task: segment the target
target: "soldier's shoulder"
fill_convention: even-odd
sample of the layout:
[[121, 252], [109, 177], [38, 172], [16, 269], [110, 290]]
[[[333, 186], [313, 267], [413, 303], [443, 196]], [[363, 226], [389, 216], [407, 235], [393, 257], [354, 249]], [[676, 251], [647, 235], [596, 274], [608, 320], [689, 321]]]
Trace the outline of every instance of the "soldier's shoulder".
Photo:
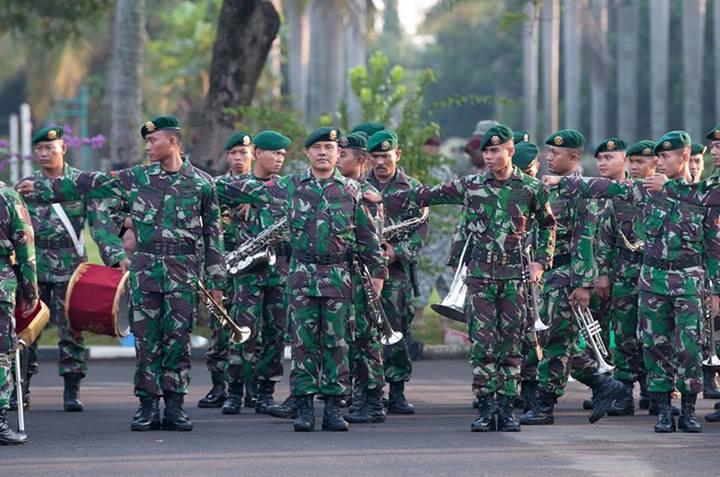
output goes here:
[[353, 179], [343, 177], [342, 181], [344, 185], [344, 189], [353, 199], [358, 200], [362, 197], [362, 187], [361, 183]]
[[193, 174], [198, 178], [203, 181], [209, 182], [214, 184], [214, 183], [216, 179], [212, 175], [193, 165], [192, 168]]

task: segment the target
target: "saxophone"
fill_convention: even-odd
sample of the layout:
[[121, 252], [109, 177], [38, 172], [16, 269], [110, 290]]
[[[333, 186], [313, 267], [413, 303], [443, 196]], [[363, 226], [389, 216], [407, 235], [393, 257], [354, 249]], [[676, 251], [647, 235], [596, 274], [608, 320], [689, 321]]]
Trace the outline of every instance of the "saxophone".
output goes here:
[[235, 276], [246, 272], [259, 264], [266, 263], [272, 266], [276, 261], [276, 256], [272, 247], [289, 239], [289, 229], [287, 225], [287, 216], [282, 218], [256, 236], [248, 240], [232, 251], [226, 254], [225, 258], [228, 275]]
[[383, 241], [388, 241], [406, 236], [412, 233], [421, 225], [427, 222], [429, 218], [429, 207], [424, 207], [421, 216], [412, 218], [407, 220], [384, 228], [382, 236]]
[[230, 331], [230, 342], [238, 344], [247, 341], [251, 335], [251, 328], [237, 325], [231, 318], [225, 310], [223, 306], [217, 303], [201, 281], [198, 282], [199, 297], [207, 309], [209, 314], [219, 322], [219, 324]]

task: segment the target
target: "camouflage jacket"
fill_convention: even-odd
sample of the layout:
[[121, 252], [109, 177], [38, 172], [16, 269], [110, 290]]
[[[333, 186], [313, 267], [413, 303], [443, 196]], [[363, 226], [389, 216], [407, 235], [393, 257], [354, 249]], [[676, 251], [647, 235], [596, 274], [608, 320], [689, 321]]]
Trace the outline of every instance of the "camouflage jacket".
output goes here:
[[[79, 264], [87, 261], [86, 255], [79, 255], [66, 228], [50, 203], [40, 203], [28, 198], [26, 202], [32, 220], [35, 236], [35, 245], [38, 250], [37, 257], [37, 265], [38, 281], [55, 283], [68, 281]], [[74, 229], [77, 236], [81, 237], [87, 220], [92, 237], [98, 245], [102, 259], [106, 265], [114, 265], [126, 258], [121, 238], [107, 227], [108, 216], [104, 216], [105, 226], [101, 225], [97, 202], [86, 198], [62, 203], [61, 205]], [[71, 181], [75, 180], [81, 172], [65, 163], [62, 177]], [[39, 181], [46, 179], [41, 170], [36, 170], [33, 174], [23, 180]]]
[[[671, 296], [700, 295], [704, 290], [705, 275], [702, 264], [706, 264], [708, 277], [717, 285], [718, 265], [720, 258], [720, 242], [717, 238], [717, 224], [706, 208], [682, 202], [663, 193], [649, 193], [642, 187], [642, 181], [631, 181], [622, 183], [600, 178], [564, 178], [561, 184], [570, 194], [606, 198], [621, 197], [641, 207], [643, 221], [638, 221], [637, 234], [643, 241], [643, 264], [640, 271], [639, 290]], [[681, 179], [671, 181], [671, 187], [681, 187], [687, 183]]]
[[466, 232], [471, 239], [465, 261], [468, 265], [468, 277], [490, 280], [518, 279], [522, 274], [519, 251], [528, 233], [528, 227], [533, 217], [538, 221], [538, 238], [536, 260], [547, 268], [551, 264], [555, 242], [555, 220], [549, 206], [547, 194], [538, 180], [524, 174], [514, 166], [511, 177], [505, 181], [497, 181], [492, 172], [464, 177], [433, 187], [421, 187], [388, 196], [385, 202], [387, 210], [403, 209], [411, 204], [421, 207], [437, 204], [447, 204], [464, 205], [464, 215], [461, 220], [465, 225]]
[[[284, 176], [268, 182], [253, 180], [234, 181], [222, 178], [217, 184], [220, 201], [231, 206], [246, 203], [284, 205], [287, 216], [290, 233], [291, 256], [287, 286], [292, 293], [315, 297], [351, 297], [350, 257], [352, 253], [358, 253], [374, 278], [387, 278], [387, 269], [374, 224], [362, 202], [360, 187], [356, 181], [344, 178], [337, 170], [329, 179], [316, 179], [309, 169], [304, 173]], [[333, 261], [336, 263], [318, 263], [322, 261]]]
[[[237, 207], [228, 207], [220, 202], [221, 214], [221, 220], [223, 232], [225, 251], [229, 252], [233, 250], [240, 244], [250, 239], [254, 235], [248, 231], [251, 227], [251, 217], [245, 218], [244, 214], [239, 211]], [[236, 176], [231, 174], [231, 171], [214, 178], [215, 182], [224, 178], [237, 179], [250, 178], [253, 176], [247, 175], [242, 175]]]
[[[606, 206], [599, 217], [597, 247], [596, 252], [599, 275], [606, 275], [614, 282], [637, 282], [639, 275], [642, 256], [642, 243], [636, 232], [636, 221], [640, 221], [642, 217], [640, 208], [631, 201], [618, 196], [608, 201], [610, 205]], [[639, 245], [640, 249], [632, 250]]]
[[30, 216], [26, 207], [19, 195], [5, 184], [0, 181], [0, 258], [0, 301], [8, 303], [15, 301], [16, 293], [24, 300], [29, 302], [39, 298], [37, 279], [33, 230]]
[[137, 250], [132, 259], [130, 281], [133, 288], [151, 292], [168, 292], [195, 288], [197, 279], [202, 276], [208, 289], [224, 289], [225, 272], [219, 207], [212, 178], [195, 167], [185, 158], [181, 169], [175, 173], [165, 172], [158, 163], [136, 166], [107, 174], [98, 172], [80, 172], [74, 177], [65, 177], [55, 180], [42, 179], [35, 182], [35, 192], [30, 195], [42, 201], [75, 201], [81, 198], [119, 198], [132, 205], [130, 212], [138, 243]]
[[[389, 280], [400, 282], [410, 282], [412, 269], [415, 265], [421, 250], [427, 240], [429, 232], [429, 224], [425, 222], [409, 234], [401, 238], [395, 239], [390, 242], [395, 252], [396, 261], [389, 265]], [[394, 177], [388, 183], [381, 183], [371, 171], [367, 178], [368, 182], [385, 197], [398, 192], [411, 190], [422, 185], [419, 181], [405, 174], [399, 167]], [[392, 211], [385, 210], [384, 226], [390, 226], [423, 215], [420, 207], [414, 205], [409, 207]]]

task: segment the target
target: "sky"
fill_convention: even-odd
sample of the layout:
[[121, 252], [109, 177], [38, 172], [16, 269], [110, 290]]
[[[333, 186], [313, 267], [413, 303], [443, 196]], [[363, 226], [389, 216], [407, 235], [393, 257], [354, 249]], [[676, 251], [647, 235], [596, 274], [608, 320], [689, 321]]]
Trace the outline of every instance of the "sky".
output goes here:
[[400, 20], [408, 34], [413, 35], [416, 33], [417, 28], [424, 18], [424, 14], [426, 9], [437, 3], [437, 0], [398, 0], [398, 7]]

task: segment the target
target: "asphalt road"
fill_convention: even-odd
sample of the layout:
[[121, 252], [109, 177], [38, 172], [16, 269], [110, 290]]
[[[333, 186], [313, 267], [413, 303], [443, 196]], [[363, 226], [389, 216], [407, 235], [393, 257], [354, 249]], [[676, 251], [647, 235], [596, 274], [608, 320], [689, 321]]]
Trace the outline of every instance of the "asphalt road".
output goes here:
[[[136, 404], [130, 384], [134, 365], [129, 361], [93, 361], [81, 392], [86, 412], [71, 414], [61, 411], [62, 386], [53, 366], [45, 365], [32, 385], [32, 410], [25, 415], [31, 442], [20, 447], [0, 447], [0, 476], [171, 476], [176, 477], [234, 475], [263, 476], [433, 476], [494, 475], [513, 476], [618, 475], [629, 476], [656, 475], [717, 475], [720, 462], [720, 424], [706, 424], [704, 434], [653, 434], [654, 418], [643, 413], [633, 417], [607, 417], [592, 426], [579, 405], [588, 393], [581, 384], [572, 383], [556, 409], [556, 425], [524, 427], [521, 433], [471, 433], [469, 429], [474, 416], [470, 403], [468, 363], [459, 361], [418, 361], [407, 394], [416, 406], [416, 416], [391, 416], [384, 425], [354, 425], [348, 433], [293, 433], [290, 422], [256, 414], [250, 409], [238, 416], [223, 416], [218, 409], [202, 410], [194, 406], [209, 386], [209, 377], [202, 362], [195, 362], [193, 381], [187, 403], [196, 428], [191, 433], [163, 432], [135, 433], [128, 429]], [[699, 401], [700, 415], [710, 412], [712, 401]], [[287, 384], [283, 382], [275, 396], [281, 399], [287, 395]], [[318, 429], [323, 408], [317, 403]]]

